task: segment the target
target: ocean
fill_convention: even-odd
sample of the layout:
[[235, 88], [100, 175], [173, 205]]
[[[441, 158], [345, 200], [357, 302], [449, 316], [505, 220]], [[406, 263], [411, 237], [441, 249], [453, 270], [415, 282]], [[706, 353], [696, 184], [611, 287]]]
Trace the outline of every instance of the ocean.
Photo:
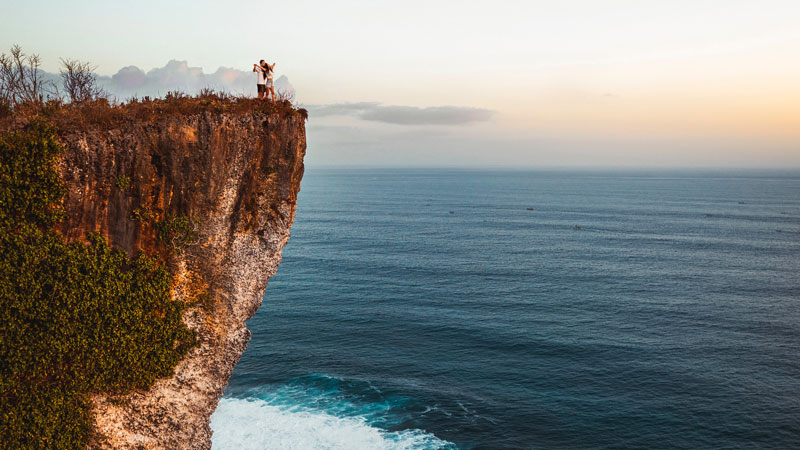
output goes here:
[[800, 448], [800, 173], [769, 171], [587, 171], [323, 169], [310, 167], [303, 180], [295, 222], [282, 264], [267, 288], [262, 307], [247, 324], [254, 334], [212, 418], [213, 449], [767, 449]]

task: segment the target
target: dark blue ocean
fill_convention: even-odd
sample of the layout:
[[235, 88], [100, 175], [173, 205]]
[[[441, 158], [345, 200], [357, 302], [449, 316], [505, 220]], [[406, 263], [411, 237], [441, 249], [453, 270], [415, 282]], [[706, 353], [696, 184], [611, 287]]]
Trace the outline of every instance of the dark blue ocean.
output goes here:
[[269, 283], [262, 307], [247, 324], [254, 334], [212, 419], [214, 449], [785, 449], [800, 448], [800, 173], [728, 171], [640, 172], [311, 169], [303, 180], [292, 236], [277, 274]]

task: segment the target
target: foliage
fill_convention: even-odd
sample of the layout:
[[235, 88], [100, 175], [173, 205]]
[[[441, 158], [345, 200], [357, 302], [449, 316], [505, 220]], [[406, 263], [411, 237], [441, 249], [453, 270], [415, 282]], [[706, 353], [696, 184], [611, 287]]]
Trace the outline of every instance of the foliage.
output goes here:
[[154, 224], [158, 241], [173, 251], [180, 252], [185, 247], [194, 243], [197, 239], [197, 220], [184, 214], [178, 215], [167, 214], [163, 221], [159, 221]]
[[7, 448], [84, 448], [91, 434], [91, 414], [90, 395], [97, 392], [123, 394], [133, 389], [148, 388], [157, 378], [170, 375], [178, 361], [196, 341], [195, 333], [187, 328], [181, 320], [185, 304], [171, 300], [171, 276], [157, 260], [142, 253], [132, 258], [122, 251], [111, 249], [103, 238], [95, 234], [88, 236], [89, 243], [67, 243], [50, 227], [64, 216], [58, 204], [65, 191], [52, 164], [61, 149], [54, 137], [55, 128], [41, 121], [33, 121], [25, 130], [3, 133], [0, 137], [0, 335], [0, 445]]
[[131, 219], [136, 220], [143, 223], [149, 223], [153, 221], [157, 216], [147, 205], [142, 207], [134, 209], [131, 214]]
[[65, 189], [57, 172], [53, 166], [60, 150], [59, 144], [55, 140], [55, 130], [49, 125], [41, 121], [33, 121], [26, 131], [4, 133], [0, 138], [0, 205], [0, 228], [7, 231], [16, 227], [35, 225], [43, 227], [50, 227], [62, 219], [64, 214], [59, 204]]
[[116, 187], [123, 191], [128, 189], [131, 180], [130, 177], [126, 176], [127, 175], [123, 175], [119, 177], [118, 177], [115, 183]]

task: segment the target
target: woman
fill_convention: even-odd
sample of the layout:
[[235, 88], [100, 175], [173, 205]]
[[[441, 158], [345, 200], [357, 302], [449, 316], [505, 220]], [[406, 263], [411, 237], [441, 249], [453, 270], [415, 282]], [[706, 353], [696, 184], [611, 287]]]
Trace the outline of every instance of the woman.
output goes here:
[[269, 93], [271, 93], [273, 102], [276, 98], [273, 82], [273, 77], [274, 69], [276, 62], [271, 65], [263, 62], [263, 67], [265, 71], [266, 79], [265, 85], [266, 91], [266, 98], [269, 98]]

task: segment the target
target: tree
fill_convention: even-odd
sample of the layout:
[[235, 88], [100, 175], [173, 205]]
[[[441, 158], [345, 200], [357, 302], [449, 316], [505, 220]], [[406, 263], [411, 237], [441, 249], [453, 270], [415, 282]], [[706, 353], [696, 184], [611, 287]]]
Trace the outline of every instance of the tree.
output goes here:
[[93, 71], [97, 68], [88, 62], [82, 62], [77, 60], [61, 58], [62, 68], [60, 72], [64, 89], [71, 102], [77, 103], [107, 96], [106, 92], [96, 84], [97, 76]]
[[42, 102], [44, 95], [58, 97], [58, 90], [54, 83], [44, 77], [44, 73], [40, 68], [40, 58], [37, 54], [26, 55], [19, 45], [12, 46], [8, 55], [4, 53], [0, 56], [0, 104], [10, 108], [29, 102]]

